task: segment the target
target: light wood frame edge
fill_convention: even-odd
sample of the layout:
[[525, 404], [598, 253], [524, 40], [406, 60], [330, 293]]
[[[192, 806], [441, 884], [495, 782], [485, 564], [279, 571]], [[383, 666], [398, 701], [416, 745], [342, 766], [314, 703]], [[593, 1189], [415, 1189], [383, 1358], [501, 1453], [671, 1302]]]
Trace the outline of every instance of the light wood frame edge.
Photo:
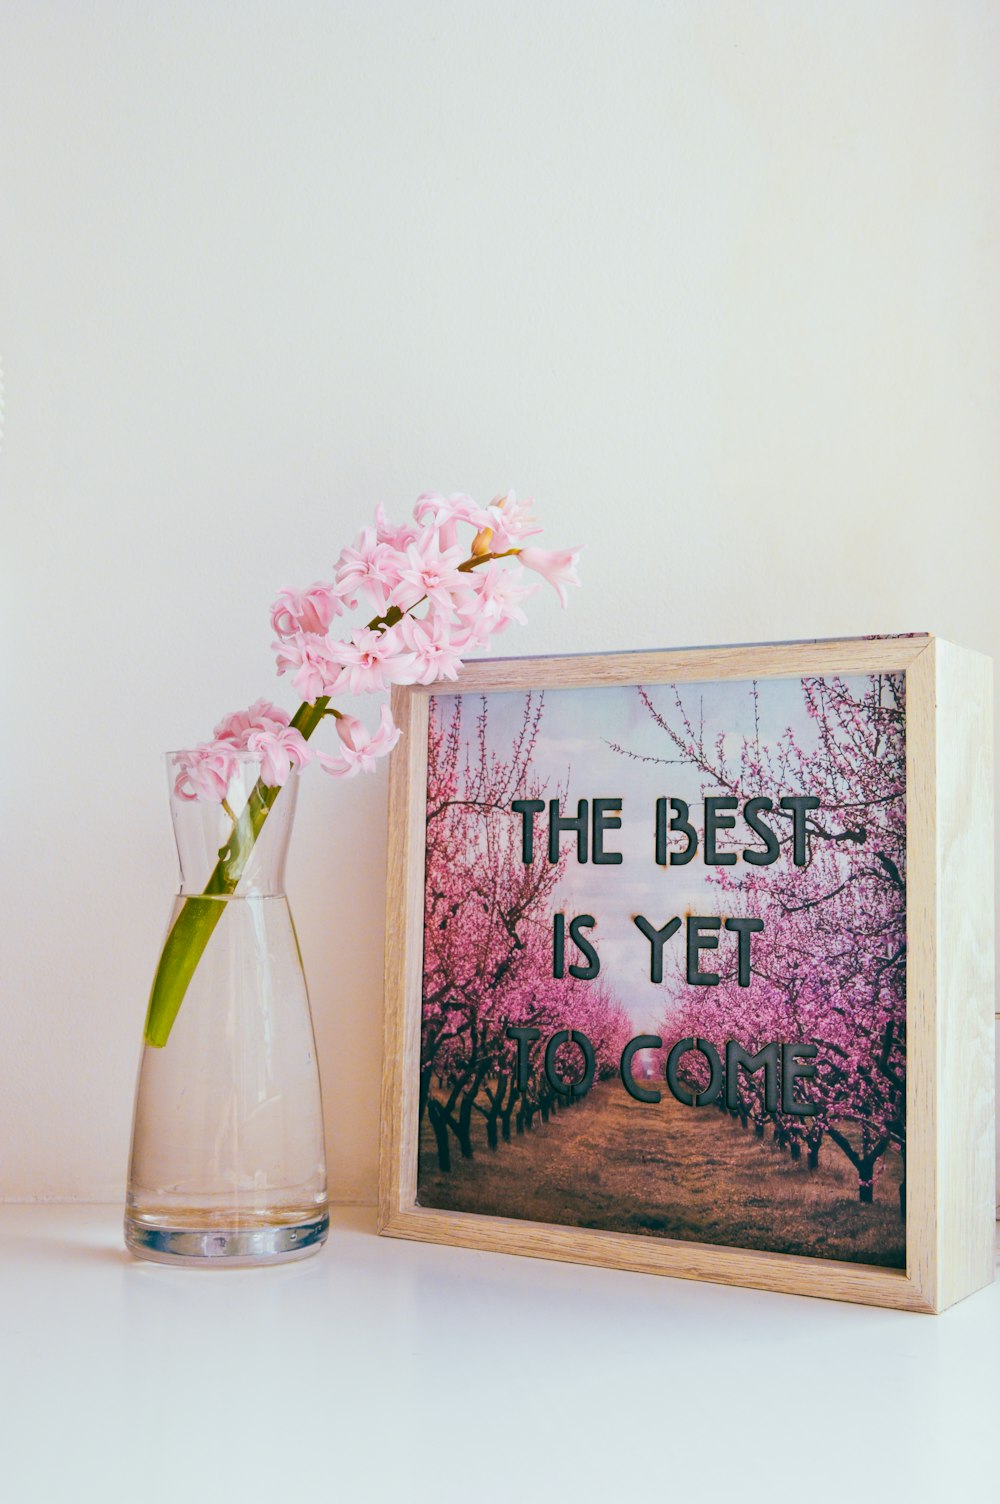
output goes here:
[[905, 1272], [834, 1261], [420, 1208], [415, 1204], [423, 903], [424, 830], [428, 705], [433, 689], [415, 686], [393, 690], [393, 711], [404, 737], [390, 772], [385, 1025], [378, 1231], [399, 1237], [928, 1312], [941, 1309], [938, 1261], [936, 1154], [938, 1127], [935, 915], [937, 911], [936, 703], [934, 642], [926, 636], [517, 660], [487, 660], [467, 665], [455, 693], [725, 678], [755, 678], [901, 670], [907, 672], [908, 932], [924, 935], [908, 975], [908, 1121], [916, 1133], [908, 1151], [907, 1267]]
[[938, 1114], [936, 1122], [937, 1204], [937, 1268], [936, 1305], [941, 1310], [992, 1282], [995, 1275], [995, 1064], [993, 793], [993, 664], [986, 656], [939, 639], [934, 642], [936, 703], [936, 932], [938, 936], [936, 1030]]

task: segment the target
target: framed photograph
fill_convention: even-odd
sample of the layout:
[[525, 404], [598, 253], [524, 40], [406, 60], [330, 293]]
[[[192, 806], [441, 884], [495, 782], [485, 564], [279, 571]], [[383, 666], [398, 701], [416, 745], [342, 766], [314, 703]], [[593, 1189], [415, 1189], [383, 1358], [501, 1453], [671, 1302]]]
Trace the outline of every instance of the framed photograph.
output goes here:
[[926, 635], [471, 663], [450, 692], [417, 686], [393, 690], [393, 710], [405, 742], [392, 761], [379, 1230], [390, 1235], [933, 1312], [992, 1282], [994, 1272], [992, 664], [985, 657]]

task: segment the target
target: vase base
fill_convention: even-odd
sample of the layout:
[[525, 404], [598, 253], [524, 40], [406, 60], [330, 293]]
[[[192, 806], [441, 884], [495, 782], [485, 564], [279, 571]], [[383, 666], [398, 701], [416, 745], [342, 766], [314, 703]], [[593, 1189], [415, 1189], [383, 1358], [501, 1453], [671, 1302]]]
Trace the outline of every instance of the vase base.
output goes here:
[[316, 1253], [326, 1240], [329, 1224], [326, 1211], [308, 1222], [294, 1225], [271, 1225], [231, 1229], [152, 1226], [128, 1216], [125, 1220], [125, 1242], [130, 1252], [142, 1259], [167, 1265], [208, 1268], [264, 1266], [301, 1259]]

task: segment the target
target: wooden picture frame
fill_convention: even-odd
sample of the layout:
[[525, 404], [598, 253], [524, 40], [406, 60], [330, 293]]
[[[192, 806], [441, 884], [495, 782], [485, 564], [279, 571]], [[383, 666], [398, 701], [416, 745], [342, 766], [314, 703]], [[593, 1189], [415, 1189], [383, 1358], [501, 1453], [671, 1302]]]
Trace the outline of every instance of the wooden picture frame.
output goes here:
[[[994, 1280], [994, 1001], [992, 749], [992, 665], [989, 658], [925, 634], [908, 636], [471, 662], [456, 685], [394, 688], [392, 709], [403, 734], [390, 774], [385, 1029], [378, 1231], [393, 1236], [936, 1313]], [[509, 690], [547, 690], [893, 673], [905, 674], [906, 778], [906, 1161], [905, 1268], [887, 1268], [826, 1258], [421, 1207], [417, 1202], [418, 1112], [424, 908], [425, 801], [430, 698], [445, 692], [487, 696]]]

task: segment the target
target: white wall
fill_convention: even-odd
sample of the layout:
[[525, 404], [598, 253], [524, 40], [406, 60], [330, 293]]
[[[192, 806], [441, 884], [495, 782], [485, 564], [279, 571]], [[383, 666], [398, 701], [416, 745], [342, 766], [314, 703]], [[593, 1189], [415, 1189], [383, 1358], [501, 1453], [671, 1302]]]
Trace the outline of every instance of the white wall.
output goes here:
[[[275, 588], [320, 576], [379, 499], [400, 511], [424, 488], [535, 492], [553, 544], [586, 543], [585, 586], [564, 615], [546, 598], [503, 650], [525, 653], [930, 629], [996, 655], [999, 452], [1000, 13], [986, 0], [825, 3], [349, 3], [58, 4], [7, 0], [0, 11], [0, 342], [7, 390], [2, 485], [5, 729], [0, 741], [3, 991], [0, 1019], [0, 1195], [87, 1198], [122, 1194], [139, 1030], [174, 878], [160, 750], [205, 736], [220, 712], [282, 688], [272, 675], [267, 608]], [[315, 1006], [336, 1198], [372, 1198], [377, 1150], [385, 772], [348, 788], [316, 774], [305, 781], [289, 881]]]

